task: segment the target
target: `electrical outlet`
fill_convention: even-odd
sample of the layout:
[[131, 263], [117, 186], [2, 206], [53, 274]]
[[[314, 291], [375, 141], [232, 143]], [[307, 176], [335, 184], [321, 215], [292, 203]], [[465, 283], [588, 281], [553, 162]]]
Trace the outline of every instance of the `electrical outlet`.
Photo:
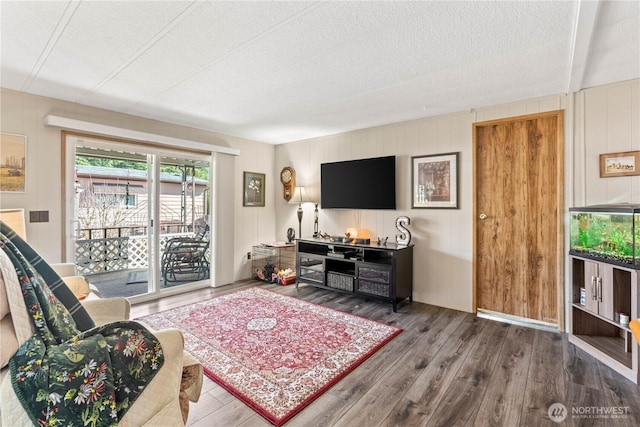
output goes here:
[[250, 260], [252, 256], [251, 252], [247, 252], [247, 259]]

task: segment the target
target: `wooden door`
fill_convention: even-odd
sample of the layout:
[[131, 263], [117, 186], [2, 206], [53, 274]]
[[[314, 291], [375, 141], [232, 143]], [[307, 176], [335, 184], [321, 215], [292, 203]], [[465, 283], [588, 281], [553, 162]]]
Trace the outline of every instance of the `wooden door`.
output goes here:
[[475, 196], [474, 211], [474, 270], [476, 308], [512, 315], [558, 325], [563, 330], [563, 267], [563, 228], [562, 224], [563, 196], [563, 111], [545, 113], [474, 124], [474, 160], [475, 168], [474, 191]]

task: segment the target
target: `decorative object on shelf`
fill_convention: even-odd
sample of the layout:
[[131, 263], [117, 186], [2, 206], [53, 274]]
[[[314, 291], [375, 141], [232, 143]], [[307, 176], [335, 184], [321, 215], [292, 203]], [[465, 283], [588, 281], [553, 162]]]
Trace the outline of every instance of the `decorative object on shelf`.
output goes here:
[[248, 206], [265, 207], [265, 174], [261, 173], [247, 172], [243, 172], [243, 206]]
[[627, 152], [600, 154], [599, 158], [600, 170], [600, 178], [640, 175], [640, 151], [629, 151]]
[[292, 243], [295, 239], [296, 236], [294, 228], [290, 227], [287, 231], [287, 238], [289, 243]]
[[314, 230], [313, 237], [318, 237], [319, 235], [319, 231], [318, 227], [319, 227], [318, 221], [319, 217], [318, 207], [319, 203], [315, 202], [314, 219]]
[[379, 236], [377, 239], [377, 244], [380, 245], [386, 245], [387, 241], [388, 241], [388, 237], [380, 238]]
[[0, 161], [3, 170], [0, 176], [0, 192], [13, 192], [24, 193], [26, 190], [26, 144], [27, 138], [25, 135], [21, 135], [1, 132], [0, 137], [0, 153], [2, 153], [2, 158]]
[[396, 240], [397, 244], [402, 245], [409, 245], [411, 240], [411, 235], [410, 231], [405, 227], [410, 224], [410, 218], [406, 216], [401, 216], [396, 219], [396, 227], [400, 234], [396, 236]]
[[628, 327], [629, 325], [629, 315], [624, 313], [620, 313], [620, 324], [625, 327]]
[[412, 157], [412, 208], [447, 208], [458, 209], [458, 164], [459, 152], [434, 155], [416, 156]]
[[280, 173], [280, 179], [283, 186], [283, 197], [288, 203], [293, 196], [293, 192], [295, 187], [295, 170], [291, 167], [284, 167]]

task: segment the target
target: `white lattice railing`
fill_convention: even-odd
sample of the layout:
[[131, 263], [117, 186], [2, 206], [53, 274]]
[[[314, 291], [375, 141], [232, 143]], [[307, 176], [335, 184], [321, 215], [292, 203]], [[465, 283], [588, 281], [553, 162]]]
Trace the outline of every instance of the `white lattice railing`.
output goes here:
[[[84, 275], [148, 267], [148, 238], [144, 236], [129, 236], [123, 237], [106, 238], [76, 241], [76, 263], [80, 272]], [[194, 233], [163, 234], [160, 238], [160, 256], [161, 256], [168, 240], [175, 237], [192, 237]]]

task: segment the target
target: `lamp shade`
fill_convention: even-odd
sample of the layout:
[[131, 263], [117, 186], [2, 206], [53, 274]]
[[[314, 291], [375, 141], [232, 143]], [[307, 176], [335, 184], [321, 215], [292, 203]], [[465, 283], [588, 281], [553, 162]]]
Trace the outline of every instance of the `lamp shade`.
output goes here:
[[291, 204], [299, 204], [311, 202], [311, 200], [304, 186], [296, 186], [294, 189], [294, 193], [289, 202]]

